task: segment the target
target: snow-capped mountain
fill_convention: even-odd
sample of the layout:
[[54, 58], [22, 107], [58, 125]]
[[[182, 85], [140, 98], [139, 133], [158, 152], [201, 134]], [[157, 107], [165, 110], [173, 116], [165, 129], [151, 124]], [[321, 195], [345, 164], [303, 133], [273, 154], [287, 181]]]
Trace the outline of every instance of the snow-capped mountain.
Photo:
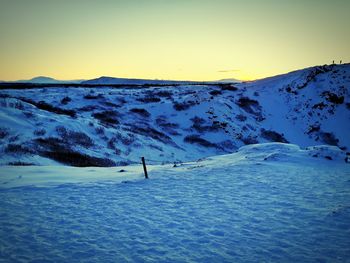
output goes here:
[[340, 147], [345, 152], [350, 150], [350, 97], [350, 64], [319, 66], [300, 70], [286, 74], [250, 82], [231, 84], [224, 83], [196, 85], [186, 84], [176, 85], [168, 84], [152, 87], [152, 82], [146, 87], [108, 87], [108, 79], [103, 79], [99, 82], [82, 82], [96, 85], [102, 83], [107, 86], [66, 88], [60, 87], [35, 88], [23, 90], [0, 89], [0, 117], [1, 121], [0, 138], [1, 164], [63, 164], [77, 166], [106, 166], [123, 165], [139, 161], [140, 156], [144, 156], [151, 163], [190, 161], [209, 156], [234, 152], [243, 145], [268, 142], [277, 142], [292, 143], [304, 147], [326, 144]]

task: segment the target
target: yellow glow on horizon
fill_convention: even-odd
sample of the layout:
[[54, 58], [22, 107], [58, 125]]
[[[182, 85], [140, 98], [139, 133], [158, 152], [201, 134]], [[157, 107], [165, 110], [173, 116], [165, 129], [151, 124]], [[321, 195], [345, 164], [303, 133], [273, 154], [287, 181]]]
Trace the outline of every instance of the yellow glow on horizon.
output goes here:
[[350, 17], [347, 13], [350, 8], [350, 1], [340, 0], [328, 1], [324, 0], [296, 1], [265, 0], [219, 0], [215, 1], [203, 0], [174, 0], [170, 1], [152, 0], [125, 1], [119, 0], [84, 1], [80, 0], [69, 1], [21, 0], [11, 1], [3, 0], [0, 4], [0, 80], [28, 79], [40, 75], [61, 79], [88, 79], [104, 76], [134, 78], [212, 81], [220, 79], [233, 78], [244, 80], [252, 80], [279, 74], [305, 67], [330, 63], [334, 60], [346, 62], [350, 62], [350, 35], [346, 33], [350, 24]]

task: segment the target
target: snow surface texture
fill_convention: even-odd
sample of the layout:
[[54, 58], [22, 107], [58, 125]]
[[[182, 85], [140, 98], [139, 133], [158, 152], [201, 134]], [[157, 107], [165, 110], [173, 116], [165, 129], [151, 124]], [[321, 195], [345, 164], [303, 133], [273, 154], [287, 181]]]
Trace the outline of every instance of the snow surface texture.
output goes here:
[[[127, 166], [124, 183], [113, 183], [117, 171], [104, 168], [76, 168], [58, 169], [54, 167], [11, 167], [1, 169], [0, 200], [0, 262], [76, 262], [350, 262], [350, 166], [344, 162], [340, 150], [335, 147], [325, 146], [302, 150], [296, 145], [272, 143], [243, 147], [237, 153], [209, 158], [196, 162], [179, 164], [175, 167], [165, 166], [150, 166], [150, 180], [134, 180], [142, 178], [141, 167]], [[83, 178], [77, 170], [90, 175]], [[332, 160], [321, 157], [325, 152]], [[135, 176], [128, 177], [129, 169]], [[32, 180], [37, 175], [39, 180]]]
[[139, 162], [140, 156], [145, 156], [148, 163], [155, 164], [196, 160], [204, 157], [234, 152], [243, 145], [270, 142], [289, 142], [304, 147], [324, 144], [337, 146], [348, 152], [350, 147], [350, 100], [349, 96], [350, 84], [350, 64], [315, 67], [257, 81], [236, 84], [180, 85], [154, 85], [113, 88], [107, 85], [88, 88], [57, 88], [53, 87], [15, 90], [9, 89], [0, 89], [0, 165], [31, 165], [112, 166], [120, 166]]

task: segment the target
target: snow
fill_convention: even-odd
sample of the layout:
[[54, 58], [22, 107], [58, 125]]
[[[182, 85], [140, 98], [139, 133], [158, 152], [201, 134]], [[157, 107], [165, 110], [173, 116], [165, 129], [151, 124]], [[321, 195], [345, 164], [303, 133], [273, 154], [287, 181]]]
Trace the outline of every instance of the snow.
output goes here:
[[[350, 254], [350, 166], [342, 160], [337, 149], [327, 146], [316, 149], [303, 150], [294, 145], [271, 143], [243, 147], [234, 154], [212, 157], [196, 162], [180, 164], [176, 166], [149, 166], [150, 180], [142, 179], [141, 165], [126, 167], [127, 173], [122, 184], [120, 174], [115, 168], [23, 167], [17, 170], [12, 167], [1, 168], [0, 208], [0, 257], [6, 262], [74, 262], [78, 261], [89, 262], [272, 262], [348, 262]], [[318, 151], [326, 151], [334, 160], [311, 156]], [[22, 184], [14, 181], [25, 181]]]
[[[0, 262], [350, 262], [350, 137], [348, 133], [350, 129], [350, 64], [313, 67], [261, 80], [233, 84], [221, 83], [186, 83], [158, 82], [144, 86], [127, 86], [113, 87], [106, 83], [117, 79], [102, 78], [95, 80], [97, 86], [31, 86], [27, 89], [10, 89], [8, 83], [0, 89]], [[150, 179], [144, 179], [140, 156], [145, 156]]]
[[88, 167], [81, 168], [66, 166], [55, 166], [52, 165], [48, 166], [5, 166], [1, 168], [1, 176], [0, 183], [2, 188], [8, 188], [28, 186], [43, 187], [50, 186], [54, 186], [67, 183], [72, 183], [89, 184], [102, 181], [115, 183], [133, 179], [133, 180], [142, 178], [140, 167], [135, 166], [106, 168]]

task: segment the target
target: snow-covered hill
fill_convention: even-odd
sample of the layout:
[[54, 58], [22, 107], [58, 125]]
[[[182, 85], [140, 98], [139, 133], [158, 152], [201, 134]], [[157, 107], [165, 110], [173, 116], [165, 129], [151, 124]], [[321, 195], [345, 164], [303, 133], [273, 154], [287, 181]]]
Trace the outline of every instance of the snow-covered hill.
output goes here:
[[348, 152], [350, 148], [350, 64], [313, 67], [266, 79], [236, 84], [181, 85], [153, 86], [130, 88], [95, 87], [89, 88], [68, 88], [56, 87], [20, 90], [0, 89], [0, 138], [1, 164], [39, 164], [43, 165], [62, 164], [77, 166], [106, 166], [123, 165], [139, 161], [140, 156], [144, 156], [151, 163], [190, 161], [209, 156], [234, 152], [242, 145], [269, 142], [289, 142], [304, 147], [325, 144], [337, 146]]

